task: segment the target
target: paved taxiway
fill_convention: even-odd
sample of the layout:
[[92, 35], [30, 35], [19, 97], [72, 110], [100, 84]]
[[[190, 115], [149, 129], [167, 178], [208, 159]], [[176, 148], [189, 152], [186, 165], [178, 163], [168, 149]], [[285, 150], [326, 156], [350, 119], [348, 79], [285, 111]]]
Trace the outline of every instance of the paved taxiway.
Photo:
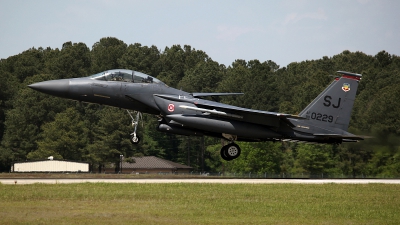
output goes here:
[[346, 184], [362, 184], [373, 183], [396, 184], [400, 184], [400, 179], [15, 179], [10, 178], [6, 179], [0, 179], [0, 183], [5, 184], [25, 184], [44, 183], [49, 184], [72, 183], [139, 183], [209, 183], [232, 184], [267, 184], [286, 183], [309, 184], [339, 183]]

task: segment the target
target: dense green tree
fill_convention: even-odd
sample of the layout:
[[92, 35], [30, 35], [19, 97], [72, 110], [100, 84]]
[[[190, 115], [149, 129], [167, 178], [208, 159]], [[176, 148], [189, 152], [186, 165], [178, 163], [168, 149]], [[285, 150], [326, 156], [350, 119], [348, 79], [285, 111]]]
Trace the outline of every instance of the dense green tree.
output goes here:
[[94, 44], [91, 51], [92, 67], [92, 73], [96, 73], [107, 70], [120, 68], [118, 61], [125, 53], [127, 49], [127, 45], [122, 41], [112, 37], [106, 37], [108, 38], [103, 38], [98, 42]]
[[247, 97], [248, 95], [245, 84], [251, 81], [252, 75], [248, 68], [247, 69], [246, 61], [242, 60], [236, 60], [232, 65], [232, 67], [228, 67], [225, 75], [224, 76], [217, 89], [218, 92], [227, 92], [225, 93], [234, 92], [240, 92], [246, 94], [242, 96], [231, 96], [224, 98], [224, 103], [231, 104], [242, 107], [249, 107], [251, 103], [248, 102], [249, 99]]
[[52, 74], [59, 79], [81, 77], [90, 75], [91, 63], [91, 56], [89, 48], [83, 43], [75, 43], [67, 42], [63, 44], [61, 51], [56, 50], [54, 56], [46, 60], [45, 67], [46, 65], [45, 72], [51, 74]]
[[25, 51], [18, 55], [12, 56], [6, 59], [4, 67], [5, 71], [12, 73], [21, 83], [27, 78], [40, 73], [44, 66], [43, 58], [46, 51], [41, 48], [38, 49], [32, 48], [26, 51]]
[[399, 93], [400, 75], [400, 58], [396, 56], [391, 56], [384, 51], [377, 54], [374, 58], [382, 60], [386, 57], [386, 61], [391, 62], [392, 63], [385, 63], [386, 67], [382, 67], [380, 62], [372, 63], [373, 67], [367, 69], [360, 84], [363, 88], [357, 97], [355, 103], [354, 112], [352, 118], [353, 126], [358, 129], [363, 131], [393, 133], [399, 135], [399, 125], [398, 121], [399, 111], [398, 109], [399, 105], [396, 97]]
[[392, 58], [390, 54], [385, 51], [383, 51], [379, 52], [376, 56], [375, 54], [375, 57], [378, 62], [379, 67], [385, 67], [391, 64], [392, 60]]
[[[332, 57], [332, 60], [334, 64], [334, 71], [332, 71], [332, 73], [339, 70], [344, 71], [348, 71], [362, 74], [366, 74], [364, 73], [370, 69], [368, 68], [374, 67], [375, 62], [376, 62], [374, 58], [361, 52], [351, 52], [347, 50], [346, 50], [341, 53]], [[361, 86], [360, 91], [363, 90]]]
[[365, 174], [374, 175], [371, 173], [369, 173], [367, 169], [368, 163], [371, 158], [373, 154], [373, 150], [369, 145], [371, 141], [367, 139], [363, 142], [358, 144], [351, 143], [345, 144], [340, 145], [338, 149], [339, 163], [335, 166], [340, 169], [342, 173], [354, 178], [360, 175]]
[[185, 45], [183, 49], [180, 45], [175, 45], [170, 48], [166, 47], [162, 53], [159, 60], [155, 65], [157, 68], [161, 68], [161, 72], [157, 77], [170, 86], [178, 88], [181, 88], [177, 86], [180, 80], [184, 77], [187, 70], [193, 68], [196, 64], [210, 60], [211, 60], [205, 52], [193, 49], [189, 46]]
[[232, 173], [238, 172], [251, 173], [249, 172], [264, 174], [266, 173], [271, 174], [279, 174], [281, 171], [281, 164], [283, 156], [280, 143], [267, 142], [261, 143], [248, 143], [239, 143], [242, 149], [241, 156], [234, 160], [224, 163], [225, 167], [225, 171], [228, 171]]
[[284, 111], [282, 112], [296, 114], [302, 111], [321, 91], [325, 89], [329, 82], [332, 82], [332, 77], [328, 76], [332, 73], [328, 71], [323, 71], [318, 68], [319, 64], [315, 61], [305, 61], [307, 62], [293, 63], [289, 64], [287, 67], [277, 71], [279, 79], [276, 80], [277, 91], [279, 98], [277, 105], [279, 104], [279, 108], [292, 111]]
[[128, 46], [126, 52], [122, 56], [122, 57], [118, 59], [118, 63], [121, 68], [130, 69], [148, 74], [157, 77], [161, 69], [156, 66], [158, 61], [160, 57], [160, 52], [155, 45], [150, 47], [144, 46], [138, 43]]
[[192, 68], [188, 69], [185, 76], [181, 80], [178, 85], [178, 87], [182, 87], [182, 89], [188, 92], [214, 92], [224, 76], [225, 66], [220, 65], [216, 62], [210, 60], [205, 62], [200, 62]]
[[31, 152], [27, 155], [27, 159], [44, 159], [50, 156], [54, 156], [54, 157], [68, 160], [85, 161], [84, 155], [88, 140], [88, 130], [81, 115], [76, 109], [71, 107], [66, 109], [65, 111], [56, 115], [54, 121], [47, 123], [42, 126], [42, 138], [37, 141], [38, 150]]
[[282, 151], [282, 161], [280, 165], [280, 170], [282, 174], [289, 174], [296, 173], [294, 166], [295, 166], [296, 151], [295, 150], [296, 144], [291, 143], [287, 142], [283, 142], [281, 145]]
[[91, 161], [94, 166], [103, 166], [110, 162], [118, 164], [120, 159], [119, 155], [124, 155], [124, 157], [130, 157], [134, 155], [134, 147], [129, 140], [129, 135], [133, 130], [129, 121], [129, 117], [125, 110], [112, 107], [105, 107], [98, 111], [98, 122], [93, 128], [93, 139], [87, 147], [87, 160]]
[[20, 84], [16, 78], [16, 77], [11, 74], [11, 73], [4, 71], [0, 68], [0, 81], [1, 79], [0, 86], [0, 144], [5, 130], [4, 124], [5, 120], [6, 111], [11, 108], [11, 102], [10, 102], [13, 97], [18, 90]]
[[[396, 143], [396, 146], [380, 145], [374, 147], [374, 153], [369, 161], [367, 165], [367, 171], [365, 174], [371, 175], [383, 178], [387, 178], [389, 177], [394, 178], [398, 178], [400, 175], [400, 150], [399, 143]], [[398, 137], [395, 138], [398, 140]]]
[[293, 172], [298, 173], [308, 173], [316, 175], [323, 174], [336, 174], [341, 172], [338, 168], [335, 168], [337, 158], [334, 153], [334, 148], [337, 146], [331, 145], [317, 145], [303, 144], [299, 144], [296, 149], [297, 153], [296, 160], [294, 164]]
[[273, 72], [279, 67], [274, 62], [270, 61], [261, 63], [257, 60], [252, 60], [248, 62], [244, 60], [236, 60], [231, 67], [227, 68], [227, 71], [218, 87], [218, 91], [223, 92], [241, 92], [245, 94], [241, 96], [235, 96], [224, 98], [224, 102], [230, 104], [256, 109], [273, 111], [277, 111], [279, 106], [278, 102], [278, 95], [275, 94], [281, 87], [276, 86], [276, 77]]
[[[17, 96], [21, 96], [21, 88], [26, 87], [22, 82], [23, 82], [25, 78], [29, 78], [43, 69], [43, 60], [48, 56], [51, 49], [47, 48], [45, 50], [41, 48], [37, 49], [32, 48], [19, 54], [0, 61], [0, 141], [1, 144], [0, 149], [0, 169], [9, 168], [10, 162], [16, 159], [20, 159], [20, 157], [25, 158], [26, 152], [10, 148], [11, 145], [19, 145], [19, 143], [13, 144], [11, 140], [16, 138], [12, 136], [18, 134], [23, 134], [22, 132], [11, 135], [14, 131], [10, 131], [9, 127], [13, 127], [17, 129], [24, 129], [16, 123], [22, 123], [26, 122], [27, 124], [21, 125], [26, 128], [29, 124], [29, 121], [24, 120], [11, 122], [15, 117], [15, 104]], [[9, 112], [14, 110], [11, 115], [10, 117]], [[17, 106], [22, 108], [22, 105]], [[19, 112], [17, 109], [17, 115]]]
[[40, 133], [40, 127], [47, 122], [52, 121], [57, 113], [63, 111], [70, 102], [66, 100], [46, 95], [30, 89], [26, 85], [45, 80], [49, 80], [55, 78], [50, 75], [37, 75], [26, 79], [26, 80], [23, 84], [23, 88], [19, 89], [18, 93], [13, 102], [13, 109], [7, 111], [5, 124], [6, 128], [5, 134], [2, 141], [2, 145], [6, 148], [13, 152], [10, 161], [15, 160], [13, 161], [25, 160], [28, 153], [37, 149], [36, 141], [39, 139]]
[[[386, 132], [382, 133], [374, 132], [373, 134], [374, 138], [370, 138], [370, 139], [351, 147], [357, 150], [354, 154], [357, 157], [364, 157], [364, 164], [362, 164], [362, 170], [354, 172], [354, 175], [366, 175], [382, 177], [398, 177], [400, 174], [400, 164], [399, 160], [400, 152], [400, 140], [398, 135], [392, 134]], [[364, 156], [367, 154], [368, 158]]]

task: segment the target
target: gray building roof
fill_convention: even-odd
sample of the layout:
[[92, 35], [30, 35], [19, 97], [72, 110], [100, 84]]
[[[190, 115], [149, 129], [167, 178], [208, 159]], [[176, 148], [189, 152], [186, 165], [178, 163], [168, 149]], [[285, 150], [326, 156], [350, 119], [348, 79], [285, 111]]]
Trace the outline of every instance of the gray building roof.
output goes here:
[[163, 159], [153, 156], [144, 156], [142, 157], [131, 157], [135, 162], [133, 163], [125, 162], [125, 160], [122, 164], [122, 168], [141, 169], [192, 169], [192, 167], [184, 165], [167, 160]]

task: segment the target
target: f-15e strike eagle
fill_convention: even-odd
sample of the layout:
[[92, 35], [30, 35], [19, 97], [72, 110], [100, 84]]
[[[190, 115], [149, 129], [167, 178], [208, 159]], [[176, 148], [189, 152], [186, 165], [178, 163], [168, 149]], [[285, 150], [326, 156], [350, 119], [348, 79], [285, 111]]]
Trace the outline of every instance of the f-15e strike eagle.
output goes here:
[[158, 115], [160, 119], [157, 130], [172, 134], [220, 137], [230, 142], [221, 149], [221, 157], [225, 160], [232, 160], [240, 156], [241, 150], [235, 141], [280, 141], [328, 143], [356, 142], [364, 138], [347, 132], [358, 85], [362, 75], [343, 71], [337, 71], [340, 75], [298, 115], [294, 115], [243, 108], [204, 99], [201, 97], [213, 96], [234, 95], [243, 93], [188, 93], [168, 86], [156, 78], [140, 72], [123, 69], [112, 69], [88, 77], [45, 81], [29, 85], [30, 88], [47, 94], [79, 101], [102, 104], [137, 111], [136, 120], [130, 112], [135, 130], [131, 135], [132, 143], [137, 144], [139, 140], [136, 131], [140, 112]]

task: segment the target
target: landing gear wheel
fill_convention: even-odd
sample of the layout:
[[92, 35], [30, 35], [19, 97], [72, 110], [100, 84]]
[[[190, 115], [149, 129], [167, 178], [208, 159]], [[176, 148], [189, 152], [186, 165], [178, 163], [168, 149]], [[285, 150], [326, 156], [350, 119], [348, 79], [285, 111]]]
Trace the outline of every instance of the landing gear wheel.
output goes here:
[[229, 157], [233, 159], [234, 159], [240, 156], [241, 151], [239, 146], [237, 144], [233, 143], [232, 143], [228, 145], [227, 146], [226, 152], [225, 154]]
[[226, 151], [226, 147], [228, 146], [223, 146], [221, 150], [220, 151], [221, 158], [227, 161], [230, 161], [229, 157], [225, 155]]
[[130, 142], [131, 140], [131, 143], [136, 145], [139, 144], [140, 140], [140, 138], [139, 137], [135, 135], [131, 135]]
[[222, 148], [220, 152], [221, 156], [224, 160], [229, 161], [235, 159], [239, 157], [241, 153], [241, 149], [240, 148], [237, 144], [233, 143], [230, 143]]
[[136, 113], [136, 118], [135, 120], [132, 114], [128, 109], [127, 111], [128, 113], [132, 119], [132, 125], [134, 128], [134, 132], [132, 133], [131, 134], [130, 140], [132, 144], [136, 145], [140, 142], [140, 138], [136, 135], [137, 127], [139, 123], [139, 119], [141, 118], [141, 113], [139, 112], [133, 112]]
[[237, 144], [233, 143], [229, 144], [225, 147], [225, 155], [230, 159], [228, 160], [232, 160], [235, 159], [239, 157], [241, 153], [241, 149], [240, 148]]

